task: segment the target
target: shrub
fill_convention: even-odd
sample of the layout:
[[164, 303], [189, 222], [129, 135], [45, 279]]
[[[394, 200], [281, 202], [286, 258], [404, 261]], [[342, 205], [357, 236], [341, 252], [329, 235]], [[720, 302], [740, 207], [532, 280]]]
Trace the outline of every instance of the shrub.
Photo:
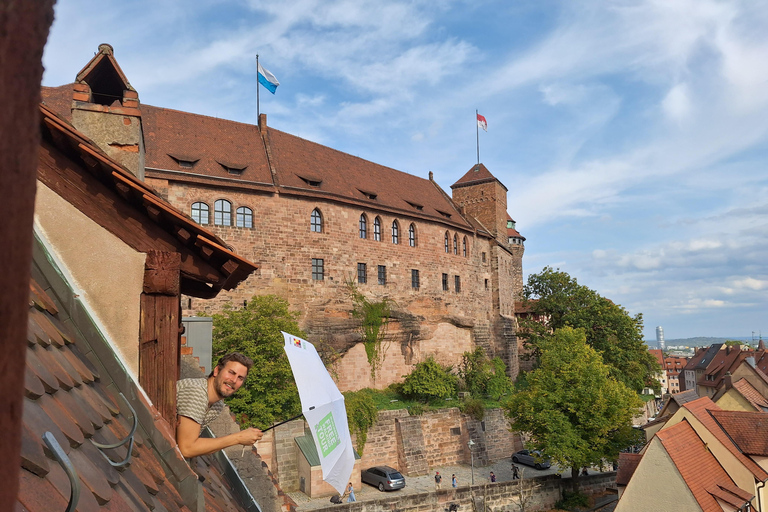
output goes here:
[[441, 398], [445, 398], [455, 395], [457, 382], [457, 378], [453, 375], [449, 373], [449, 369], [443, 367], [430, 356], [427, 360], [417, 364], [413, 371], [405, 377], [402, 387], [402, 391], [404, 396], [418, 399], [426, 402], [432, 399]]
[[460, 410], [464, 413], [470, 416], [478, 421], [482, 421], [484, 417], [485, 409], [484, 403], [478, 399], [468, 399], [460, 404]]
[[373, 392], [367, 388], [356, 392], [350, 392], [344, 393], [345, 399], [345, 404], [350, 432], [356, 435], [356, 447], [358, 454], [362, 455], [365, 444], [367, 440], [367, 432], [376, 423], [378, 412], [373, 396]]
[[560, 509], [571, 510], [577, 507], [589, 507], [589, 499], [587, 495], [578, 491], [570, 492], [572, 491], [563, 490], [563, 498], [555, 504], [555, 508]]

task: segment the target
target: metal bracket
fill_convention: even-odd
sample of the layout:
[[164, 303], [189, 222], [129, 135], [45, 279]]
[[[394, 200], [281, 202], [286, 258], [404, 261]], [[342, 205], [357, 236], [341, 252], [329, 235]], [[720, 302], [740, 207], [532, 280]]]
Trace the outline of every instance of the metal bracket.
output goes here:
[[[92, 441], [93, 445], [94, 445], [101, 450], [103, 455], [112, 466], [122, 468], [129, 464], [131, 459], [134, 442], [134, 437], [138, 424], [137, 414], [122, 392], [119, 395], [127, 405], [133, 417], [133, 425], [129, 434], [124, 440], [111, 444], [102, 444]], [[128, 452], [126, 457], [123, 461], [117, 462], [113, 462], [102, 450], [117, 448], [125, 444], [128, 441]]]
[[79, 501], [80, 491], [80, 482], [74, 466], [51, 432], [47, 430], [41, 437], [57, 461], [66, 473], [69, 479], [71, 487], [71, 496], [67, 507], [66, 512], [74, 512]]

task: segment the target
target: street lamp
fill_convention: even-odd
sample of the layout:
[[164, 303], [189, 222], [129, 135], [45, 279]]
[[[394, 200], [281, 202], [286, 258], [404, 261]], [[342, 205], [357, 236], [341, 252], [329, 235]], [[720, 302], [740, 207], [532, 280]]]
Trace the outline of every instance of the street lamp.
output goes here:
[[474, 474], [473, 453], [473, 448], [475, 444], [475, 443], [471, 438], [468, 442], [468, 447], [470, 451], [471, 459], [471, 485], [474, 485]]

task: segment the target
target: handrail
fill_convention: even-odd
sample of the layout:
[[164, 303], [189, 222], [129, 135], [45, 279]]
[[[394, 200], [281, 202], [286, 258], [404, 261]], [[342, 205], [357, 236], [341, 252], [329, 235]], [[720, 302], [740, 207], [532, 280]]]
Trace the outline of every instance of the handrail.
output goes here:
[[130, 432], [126, 438], [116, 443], [110, 444], [103, 444], [92, 441], [95, 446], [101, 450], [118, 448], [128, 442], [128, 452], [126, 457], [123, 461], [117, 462], [113, 462], [102, 450], [102, 453], [109, 463], [114, 467], [123, 467], [130, 463], [134, 442], [134, 435], [137, 429], [138, 423], [137, 414], [122, 392], [119, 395], [127, 405], [133, 417], [133, 425]]
[[71, 487], [71, 494], [68, 506], [65, 512], [74, 512], [79, 501], [80, 493], [80, 482], [74, 466], [58, 442], [50, 431], [43, 432], [42, 438], [49, 449], [53, 454], [55, 458], [67, 475], [69, 479]]

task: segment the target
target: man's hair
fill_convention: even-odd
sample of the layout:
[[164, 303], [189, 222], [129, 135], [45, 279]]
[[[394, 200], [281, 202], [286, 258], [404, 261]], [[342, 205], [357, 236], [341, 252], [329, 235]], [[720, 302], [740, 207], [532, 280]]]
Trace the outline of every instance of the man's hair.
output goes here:
[[[239, 352], [232, 352], [221, 357], [218, 362], [216, 368], [222, 369], [229, 362], [233, 361], [241, 364], [246, 367], [248, 373], [250, 370], [254, 363], [252, 359]], [[208, 377], [213, 377], [213, 370], [212, 370]]]

